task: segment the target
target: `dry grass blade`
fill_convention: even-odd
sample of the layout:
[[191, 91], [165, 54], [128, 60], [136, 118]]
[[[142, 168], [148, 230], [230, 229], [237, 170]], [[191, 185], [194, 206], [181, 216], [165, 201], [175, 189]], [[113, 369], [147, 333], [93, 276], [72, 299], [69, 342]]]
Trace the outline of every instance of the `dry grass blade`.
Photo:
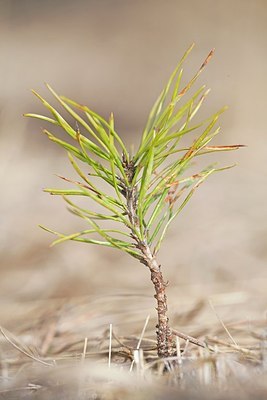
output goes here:
[[215, 309], [215, 308], [211, 300], [209, 298], [209, 302], [210, 306], [212, 309], [218, 320], [229, 337], [232, 342], [233, 342], [234, 346], [238, 347], [238, 345], [228, 329], [222, 320], [219, 316]]
[[[139, 350], [145, 333], [150, 317], [150, 315], [148, 315], [145, 321], [140, 337], [136, 347], [137, 352]], [[135, 360], [135, 356], [131, 364], [130, 371], [131, 372], [133, 368]]]
[[171, 330], [173, 334], [174, 335], [197, 346], [204, 348], [206, 348], [208, 347], [206, 343], [205, 342], [195, 338], [189, 335], [184, 334], [174, 329], [171, 329]]
[[[31, 353], [29, 349], [27, 351], [23, 348], [17, 344], [16, 344], [14, 340], [13, 340], [8, 336], [7, 331], [0, 327], [0, 331], [1, 333], [7, 341], [8, 342], [17, 350], [28, 357], [29, 358], [37, 362], [46, 366], [53, 367], [54, 365], [53, 363], [49, 363], [39, 358], [38, 358]], [[11, 334], [10, 335], [11, 337]]]
[[82, 355], [81, 360], [84, 361], [86, 357], [87, 347], [88, 342], [88, 338], [86, 337], [84, 341], [84, 345]]
[[112, 324], [110, 324], [109, 327], [109, 347], [108, 356], [109, 354], [108, 359], [108, 365], [109, 369], [111, 366], [112, 350]]

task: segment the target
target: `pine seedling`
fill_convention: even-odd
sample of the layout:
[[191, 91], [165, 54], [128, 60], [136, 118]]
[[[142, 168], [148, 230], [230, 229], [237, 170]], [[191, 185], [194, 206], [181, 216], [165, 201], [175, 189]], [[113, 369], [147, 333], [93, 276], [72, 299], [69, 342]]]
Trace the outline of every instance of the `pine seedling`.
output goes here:
[[[215, 165], [209, 165], [193, 175], [190, 171], [194, 160], [201, 156], [211, 153], [239, 149], [239, 145], [222, 146], [210, 145], [211, 140], [220, 132], [217, 122], [225, 107], [203, 121], [195, 123], [194, 120], [209, 92], [204, 85], [188, 96], [197, 79], [213, 55], [213, 49], [208, 55], [201, 67], [187, 84], [182, 85], [183, 65], [193, 47], [193, 44], [183, 56], [151, 110], [138, 147], [135, 154], [131, 155], [115, 128], [113, 114], [106, 120], [91, 109], [56, 93], [48, 84], [47, 87], [62, 108], [68, 115], [69, 122], [49, 103], [37, 93], [33, 92], [41, 101], [51, 115], [25, 114], [61, 128], [69, 140], [65, 141], [46, 129], [44, 131], [48, 138], [66, 150], [71, 164], [79, 177], [77, 181], [61, 177], [60, 178], [72, 184], [72, 189], [45, 189], [49, 194], [62, 196], [71, 212], [83, 219], [88, 226], [85, 230], [67, 235], [42, 227], [58, 237], [52, 244], [57, 244], [69, 240], [115, 248], [130, 255], [146, 266], [149, 270], [154, 288], [158, 321], [156, 328], [158, 357], [172, 356], [174, 352], [173, 333], [167, 314], [166, 285], [157, 256], [170, 224], [182, 210], [200, 185], [212, 174], [230, 168], [231, 166], [219, 168]], [[88, 208], [77, 203], [77, 197], [81, 197], [88, 202]], [[180, 144], [185, 136], [191, 145]], [[97, 209], [92, 208], [95, 202]], [[106, 184], [107, 190], [102, 189]]]

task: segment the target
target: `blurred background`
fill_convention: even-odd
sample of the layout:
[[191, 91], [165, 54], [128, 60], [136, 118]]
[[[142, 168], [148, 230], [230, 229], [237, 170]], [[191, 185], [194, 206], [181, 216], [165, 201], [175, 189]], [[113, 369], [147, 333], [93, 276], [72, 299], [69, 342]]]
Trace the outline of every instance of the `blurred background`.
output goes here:
[[[80, 221], [70, 214], [61, 200], [42, 192], [43, 187], [60, 187], [61, 183], [55, 173], [67, 176], [70, 171], [65, 153], [40, 133], [45, 123], [21, 117], [24, 112], [46, 113], [39, 102], [29, 90], [34, 89], [46, 98], [51, 98], [43, 82], [49, 82], [56, 91], [87, 105], [106, 117], [113, 111], [117, 130], [129, 146], [138, 142], [150, 108], [179, 59], [193, 41], [196, 45], [185, 65], [186, 76], [191, 76], [200, 66], [212, 47], [216, 48], [215, 56], [197, 85], [205, 82], [212, 90], [203, 110], [203, 115], [211, 114], [226, 103], [230, 109], [221, 117], [222, 133], [215, 143], [224, 144], [247, 144], [241, 151], [218, 155], [222, 166], [238, 161], [237, 168], [212, 176], [198, 191], [171, 228], [158, 258], [164, 268], [165, 278], [170, 281], [169, 289], [172, 307], [177, 307], [205, 296], [216, 298], [229, 292], [229, 305], [236, 304], [238, 311], [245, 316], [252, 310], [262, 314], [265, 310], [267, 240], [266, 175], [266, 71], [267, 5], [265, 0], [184, 1], [176, 0], [64, 0], [0, 0], [0, 168], [1, 184], [0, 257], [0, 291], [3, 302], [2, 319], [5, 323], [30, 304], [50, 299], [117, 295], [126, 293], [146, 300], [146, 306], [151, 309], [154, 305], [148, 271], [140, 264], [115, 250], [110, 250], [69, 242], [50, 249], [52, 236], [38, 228], [39, 223], [56, 230], [70, 233], [80, 229]], [[127, 307], [127, 303], [118, 302], [118, 307]]]

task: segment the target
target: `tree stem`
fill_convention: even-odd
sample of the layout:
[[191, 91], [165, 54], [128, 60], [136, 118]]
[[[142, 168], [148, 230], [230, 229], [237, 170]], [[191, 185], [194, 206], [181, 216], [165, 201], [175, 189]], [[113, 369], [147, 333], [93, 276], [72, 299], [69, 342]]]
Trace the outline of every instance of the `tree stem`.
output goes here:
[[169, 325], [169, 319], [167, 313], [168, 309], [167, 305], [166, 284], [163, 277], [160, 266], [157, 262], [155, 258], [151, 253], [149, 246], [143, 243], [140, 248], [144, 257], [143, 262], [149, 269], [151, 274], [151, 280], [154, 286], [155, 292], [154, 296], [156, 300], [157, 304], [156, 308], [158, 316], [158, 322], [156, 326], [157, 342], [157, 349], [159, 357], [169, 357], [173, 355], [173, 337], [172, 332]]
[[135, 242], [136, 246], [141, 251], [140, 262], [149, 268], [151, 276], [151, 280], [154, 286], [155, 292], [154, 298], [155, 297], [157, 304], [156, 308], [158, 316], [158, 322], [156, 326], [158, 357], [169, 357], [173, 355], [173, 337], [172, 332], [169, 326], [169, 319], [167, 315], [167, 304], [166, 287], [167, 285], [164, 281], [160, 266], [152, 253], [150, 248], [146, 240], [140, 240], [141, 235], [136, 235], [136, 232], [140, 232], [139, 218], [137, 214], [138, 192], [136, 185], [131, 185], [134, 174], [134, 163], [127, 161], [124, 157], [123, 162], [126, 175], [130, 185], [129, 187], [125, 182], [121, 182], [122, 192], [126, 199], [128, 217], [130, 222], [135, 229], [131, 231], [131, 235]]

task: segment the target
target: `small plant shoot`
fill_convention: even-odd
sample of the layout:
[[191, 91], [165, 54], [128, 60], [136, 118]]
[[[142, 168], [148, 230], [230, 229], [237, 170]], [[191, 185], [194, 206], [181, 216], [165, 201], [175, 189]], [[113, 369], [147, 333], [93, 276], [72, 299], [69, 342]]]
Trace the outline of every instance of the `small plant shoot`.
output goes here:
[[[70, 189], [47, 188], [45, 192], [60, 196], [68, 205], [71, 212], [83, 219], [88, 226], [84, 231], [64, 234], [42, 227], [58, 237], [52, 244], [57, 244], [69, 240], [115, 248], [127, 253], [148, 268], [154, 288], [158, 321], [156, 328], [158, 357], [171, 357], [175, 354], [174, 336], [176, 331], [170, 326], [167, 310], [166, 284], [157, 256], [170, 224], [183, 209], [199, 186], [212, 174], [230, 168], [231, 166], [219, 168], [215, 165], [209, 165], [195, 173], [191, 174], [192, 162], [211, 153], [238, 149], [241, 145], [218, 146], [210, 144], [219, 132], [218, 119], [226, 108], [221, 109], [210, 117], [200, 122], [194, 122], [209, 92], [204, 86], [193, 89], [199, 76], [212, 57], [214, 50], [210, 52], [198, 71], [188, 83], [183, 83], [183, 64], [193, 48], [193, 44], [184, 54], [152, 108], [135, 154], [129, 152], [115, 127], [113, 113], [107, 121], [88, 107], [58, 94], [47, 84], [47, 87], [54, 97], [66, 117], [38, 94], [34, 92], [51, 115], [25, 114], [62, 129], [66, 135], [66, 141], [56, 136], [48, 129], [43, 130], [49, 139], [66, 150], [71, 164], [79, 177], [77, 181], [63, 177], [59, 177], [72, 185]], [[76, 201], [81, 195], [83, 199], [83, 205]], [[185, 137], [187, 144], [182, 143]], [[84, 206], [86, 200], [89, 206]]]

